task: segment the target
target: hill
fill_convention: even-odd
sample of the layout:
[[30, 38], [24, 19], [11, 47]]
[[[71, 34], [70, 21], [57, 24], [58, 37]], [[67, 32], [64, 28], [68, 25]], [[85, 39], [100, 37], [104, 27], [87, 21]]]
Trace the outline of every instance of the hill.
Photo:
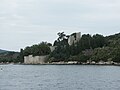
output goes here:
[[0, 53], [8, 52], [8, 51], [0, 49]]
[[13, 62], [19, 62], [19, 52], [9, 51], [0, 49], [0, 63]]

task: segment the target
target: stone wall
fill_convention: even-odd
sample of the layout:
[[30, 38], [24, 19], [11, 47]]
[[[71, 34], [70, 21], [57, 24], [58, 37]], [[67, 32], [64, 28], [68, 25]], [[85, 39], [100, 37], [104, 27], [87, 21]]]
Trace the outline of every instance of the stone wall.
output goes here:
[[81, 36], [81, 32], [77, 32], [79, 33], [74, 33], [74, 35], [70, 35], [70, 37], [68, 39], [68, 44], [71, 45], [74, 43], [78, 42], [80, 40]]
[[28, 56], [24, 56], [24, 63], [27, 64], [44, 64], [47, 59], [48, 59], [48, 55], [44, 56], [34, 56], [30, 55]]
[[55, 50], [56, 46], [50, 46], [51, 53], [52, 52]]

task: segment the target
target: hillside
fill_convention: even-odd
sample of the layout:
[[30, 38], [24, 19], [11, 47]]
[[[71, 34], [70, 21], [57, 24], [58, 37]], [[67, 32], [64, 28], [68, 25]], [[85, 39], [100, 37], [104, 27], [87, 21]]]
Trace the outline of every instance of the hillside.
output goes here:
[[0, 49], [0, 53], [8, 52], [8, 51]]
[[3, 50], [0, 49], [0, 63], [13, 62], [19, 62], [19, 52], [16, 52]]

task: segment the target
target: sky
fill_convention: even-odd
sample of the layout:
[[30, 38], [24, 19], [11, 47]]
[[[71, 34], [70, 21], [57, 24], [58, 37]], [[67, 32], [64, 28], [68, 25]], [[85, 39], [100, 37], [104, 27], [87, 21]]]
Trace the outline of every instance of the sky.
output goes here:
[[21, 47], [23, 50], [26, 46], [30, 46], [34, 44], [37, 44], [43, 41], [45, 41], [53, 43], [54, 41], [57, 37], [57, 33], [60, 32], [64, 31], [66, 34], [70, 34], [74, 32], [80, 32], [83, 34], [88, 34], [88, 33], [92, 35], [97, 33], [105, 36], [113, 34], [118, 33], [120, 32], [120, 0], [0, 0], [0, 49], [16, 51], [19, 51]]

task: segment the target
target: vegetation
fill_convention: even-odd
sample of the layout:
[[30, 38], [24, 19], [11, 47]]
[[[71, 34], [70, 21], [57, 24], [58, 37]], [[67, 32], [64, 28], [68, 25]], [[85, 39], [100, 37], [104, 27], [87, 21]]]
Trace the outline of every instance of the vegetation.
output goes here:
[[[35, 56], [45, 55], [49, 55], [49, 60], [47, 61], [51, 62], [68, 61], [78, 61], [80, 63], [82, 62], [93, 61], [97, 62], [102, 61], [106, 62], [109, 61], [113, 61], [119, 63], [120, 63], [120, 33], [117, 34], [104, 37], [103, 35], [97, 34], [93, 35], [93, 36], [89, 34], [84, 34], [82, 35], [80, 40], [76, 43], [74, 43], [71, 45], [68, 44], [68, 41], [69, 35], [67, 35], [63, 32], [60, 32], [56, 35], [58, 35], [57, 41], [56, 39], [53, 45], [53, 46], [55, 46], [56, 47], [54, 51], [52, 52], [51, 53], [50, 47], [53, 44], [45, 42], [40, 42], [42, 43], [31, 46], [27, 46], [25, 49], [21, 49], [20, 52], [21, 53], [15, 52], [11, 52], [1, 51], [0, 56], [0, 62], [24, 62], [24, 56], [32, 55]], [[75, 33], [71, 34], [75, 36]]]
[[1, 50], [0, 48], [0, 53], [8, 52], [5, 50]]
[[48, 47], [52, 45], [52, 44], [45, 42], [41, 42], [40, 44], [31, 46], [30, 47], [26, 47], [23, 51], [23, 49], [21, 49], [19, 54], [19, 52], [8, 52], [0, 53], [0, 63], [3, 62], [4, 63], [8, 63], [6, 62], [10, 63], [12, 62], [16, 63], [20, 62], [23, 63], [24, 61], [24, 56], [33, 55], [33, 56], [46, 55], [50, 54], [51, 50], [50, 52], [50, 47]]
[[50, 52], [50, 47], [49, 46], [50, 44], [46, 42], [43, 42], [37, 45], [34, 45], [30, 47], [26, 47], [22, 52], [21, 50], [21, 54], [23, 54], [23, 56], [33, 55], [34, 56], [46, 55], [50, 54], [51, 50]]
[[19, 53], [17, 52], [12, 52], [8, 51], [10, 52], [7, 51], [6, 52], [0, 53], [0, 64], [1, 62], [5, 63], [10, 62], [8, 63], [12, 62], [16, 62], [14, 63], [20, 62], [19, 55]]
[[82, 35], [82, 36], [79, 42], [75, 43], [73, 43], [70, 47], [68, 43], [68, 38], [69, 36], [65, 34], [64, 33], [63, 31], [62, 33], [58, 33], [58, 38], [54, 43], [55, 47], [56, 46], [58, 47], [50, 54], [51, 60], [50, 58], [51, 63], [53, 61], [75, 61], [82, 62], [93, 61], [97, 62], [102, 61], [106, 62], [109, 61], [120, 62], [120, 33], [113, 35], [105, 37], [103, 35], [97, 34], [96, 34], [92, 36], [90, 34], [86, 34]]

